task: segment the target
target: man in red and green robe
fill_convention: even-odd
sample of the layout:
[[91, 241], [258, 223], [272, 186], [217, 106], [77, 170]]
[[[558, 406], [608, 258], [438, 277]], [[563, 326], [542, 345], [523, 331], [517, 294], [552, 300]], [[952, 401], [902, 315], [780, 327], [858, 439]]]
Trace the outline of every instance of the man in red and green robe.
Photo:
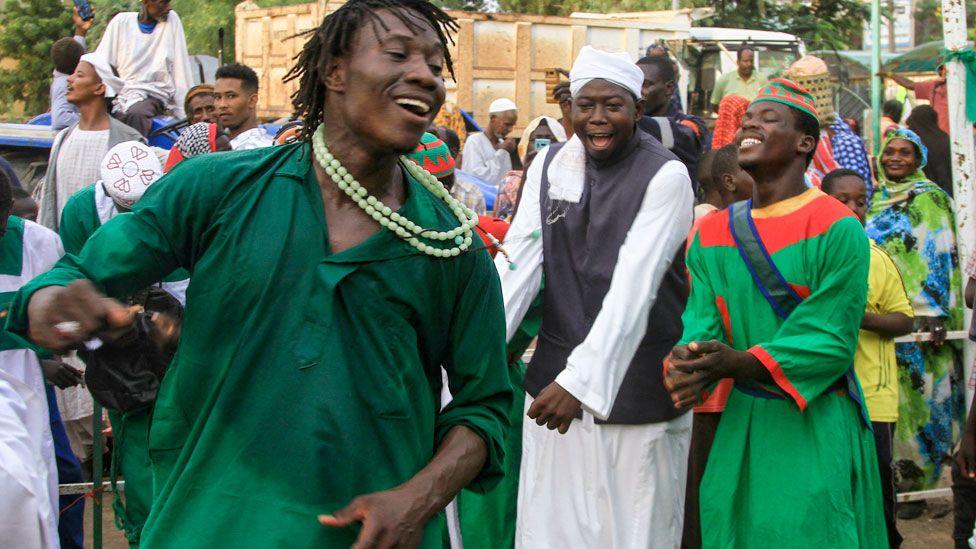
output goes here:
[[839, 202], [804, 184], [803, 173], [819, 139], [819, 124], [810, 94], [790, 81], [773, 80], [751, 104], [736, 137], [740, 164], [755, 178], [754, 199], [734, 206], [748, 209], [756, 235], [798, 302], [790, 313], [776, 312], [753, 277], [756, 269], [748, 266], [730, 227], [730, 213], [726, 210], [704, 219], [686, 255], [692, 290], [683, 320], [685, 331], [666, 368], [667, 384], [677, 406], [688, 406], [700, 401], [703, 391], [722, 378], [733, 378], [736, 383], [723, 414], [701, 486], [700, 511], [703, 547], [888, 547], [873, 439], [860, 396], [860, 387], [851, 370], [861, 319], [866, 306], [869, 243], [858, 220]]

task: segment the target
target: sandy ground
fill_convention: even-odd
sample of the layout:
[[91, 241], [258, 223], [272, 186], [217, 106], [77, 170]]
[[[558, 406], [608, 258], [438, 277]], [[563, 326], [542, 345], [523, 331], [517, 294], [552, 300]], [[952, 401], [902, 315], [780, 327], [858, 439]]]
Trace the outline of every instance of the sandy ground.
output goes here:
[[[951, 549], [953, 545], [951, 536], [952, 526], [951, 503], [949, 499], [931, 500], [928, 512], [918, 519], [910, 521], [903, 521], [899, 524], [899, 528], [905, 539], [902, 549]], [[122, 533], [115, 529], [111, 507], [111, 495], [105, 497], [105, 511], [103, 515], [103, 549], [127, 549], [128, 546]], [[90, 532], [91, 518], [91, 507], [89, 504], [86, 508], [86, 549], [93, 549]]]

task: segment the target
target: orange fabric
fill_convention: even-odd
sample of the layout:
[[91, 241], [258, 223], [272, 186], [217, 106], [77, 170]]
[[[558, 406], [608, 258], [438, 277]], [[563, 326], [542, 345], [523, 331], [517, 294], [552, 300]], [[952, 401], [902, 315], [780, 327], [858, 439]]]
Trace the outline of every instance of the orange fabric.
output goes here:
[[776, 360], [764, 349], [760, 346], [755, 346], [747, 351], [758, 359], [769, 372], [776, 385], [792, 398], [802, 413], [808, 405], [806, 400], [789, 380]]
[[741, 125], [742, 120], [749, 105], [749, 100], [741, 96], [732, 94], [725, 96], [719, 103], [718, 119], [716, 121], [712, 139], [712, 149], [718, 149], [728, 144], [733, 143], [736, 133]]
[[493, 258], [498, 251], [496, 246], [494, 246], [488, 236], [489, 233], [496, 238], [501, 243], [504, 239], [511, 224], [501, 219], [484, 215], [479, 215], [479, 224], [475, 227], [476, 231]]
[[[773, 254], [782, 249], [805, 239], [813, 238], [827, 232], [836, 221], [846, 217], [852, 217], [853, 213], [842, 204], [824, 194], [818, 189], [811, 189], [802, 194], [765, 208], [753, 210], [752, 214], [755, 225], [769, 253]], [[704, 218], [697, 231], [702, 247], [723, 246], [734, 247], [735, 243], [728, 228], [729, 219], [727, 210], [723, 210]], [[821, 212], [817, 215], [809, 215], [810, 210]]]

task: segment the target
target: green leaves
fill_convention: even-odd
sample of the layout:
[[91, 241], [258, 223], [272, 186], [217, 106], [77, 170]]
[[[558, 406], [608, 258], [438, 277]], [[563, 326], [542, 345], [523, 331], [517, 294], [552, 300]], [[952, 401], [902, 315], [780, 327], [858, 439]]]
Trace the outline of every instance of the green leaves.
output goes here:
[[26, 113], [32, 114], [46, 111], [49, 105], [49, 87], [53, 65], [50, 59], [50, 49], [56, 39], [70, 34], [71, 23], [70, 12], [65, 10], [60, 3], [47, 0], [8, 0], [0, 14], [0, 56], [8, 61], [0, 71], [0, 109], [7, 111], [17, 102], [22, 102]]

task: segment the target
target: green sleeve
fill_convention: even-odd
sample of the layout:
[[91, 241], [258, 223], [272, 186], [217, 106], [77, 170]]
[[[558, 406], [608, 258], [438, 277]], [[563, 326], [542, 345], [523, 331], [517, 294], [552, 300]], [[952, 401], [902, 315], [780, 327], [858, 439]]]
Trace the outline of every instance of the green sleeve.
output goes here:
[[513, 401], [513, 393], [506, 366], [506, 330], [500, 282], [494, 264], [486, 252], [468, 254], [469, 269], [461, 269], [453, 314], [449, 323], [450, 329], [447, 355], [442, 363], [447, 373], [449, 386], [453, 399], [438, 416], [436, 430], [438, 444], [454, 426], [463, 425], [475, 431], [487, 444], [488, 458], [482, 470], [467, 488], [481, 494], [493, 487], [503, 477], [504, 441], [505, 435], [510, 426], [508, 413]]
[[718, 105], [725, 94], [725, 90], [728, 80], [727, 75], [722, 75], [716, 80], [715, 85], [712, 91], [710, 102], [711, 105]]
[[8, 330], [26, 336], [28, 329], [27, 305], [34, 292], [48, 286], [66, 286], [75, 280], [87, 279], [108, 296], [121, 298], [160, 280], [181, 266], [190, 270], [207, 246], [212, 232], [208, 230], [219, 206], [228, 169], [219, 170], [211, 155], [186, 160], [149, 188], [132, 212], [117, 215], [94, 233], [78, 254], [67, 254], [48, 272], [25, 284], [13, 298], [6, 326]]
[[869, 266], [869, 243], [862, 227], [854, 217], [846, 217], [834, 223], [818, 245], [817, 272], [812, 275], [811, 294], [794, 310], [780, 327], [771, 341], [754, 346], [749, 350], [767, 369], [776, 385], [804, 411], [809, 402], [826, 391], [852, 367], [860, 324], [867, 303], [867, 281]]
[[73, 195], [68, 201], [62, 211], [58, 231], [66, 254], [78, 255], [90, 236], [97, 230], [99, 222], [94, 205], [93, 193], [87, 188]]
[[731, 345], [724, 331], [716, 297], [708, 281], [703, 265], [701, 248], [698, 234], [696, 232], [687, 253], [686, 264], [689, 273], [690, 283], [690, 292], [686, 308], [682, 316], [683, 333], [678, 345], [685, 345], [694, 341], [701, 341], [716, 340]]

